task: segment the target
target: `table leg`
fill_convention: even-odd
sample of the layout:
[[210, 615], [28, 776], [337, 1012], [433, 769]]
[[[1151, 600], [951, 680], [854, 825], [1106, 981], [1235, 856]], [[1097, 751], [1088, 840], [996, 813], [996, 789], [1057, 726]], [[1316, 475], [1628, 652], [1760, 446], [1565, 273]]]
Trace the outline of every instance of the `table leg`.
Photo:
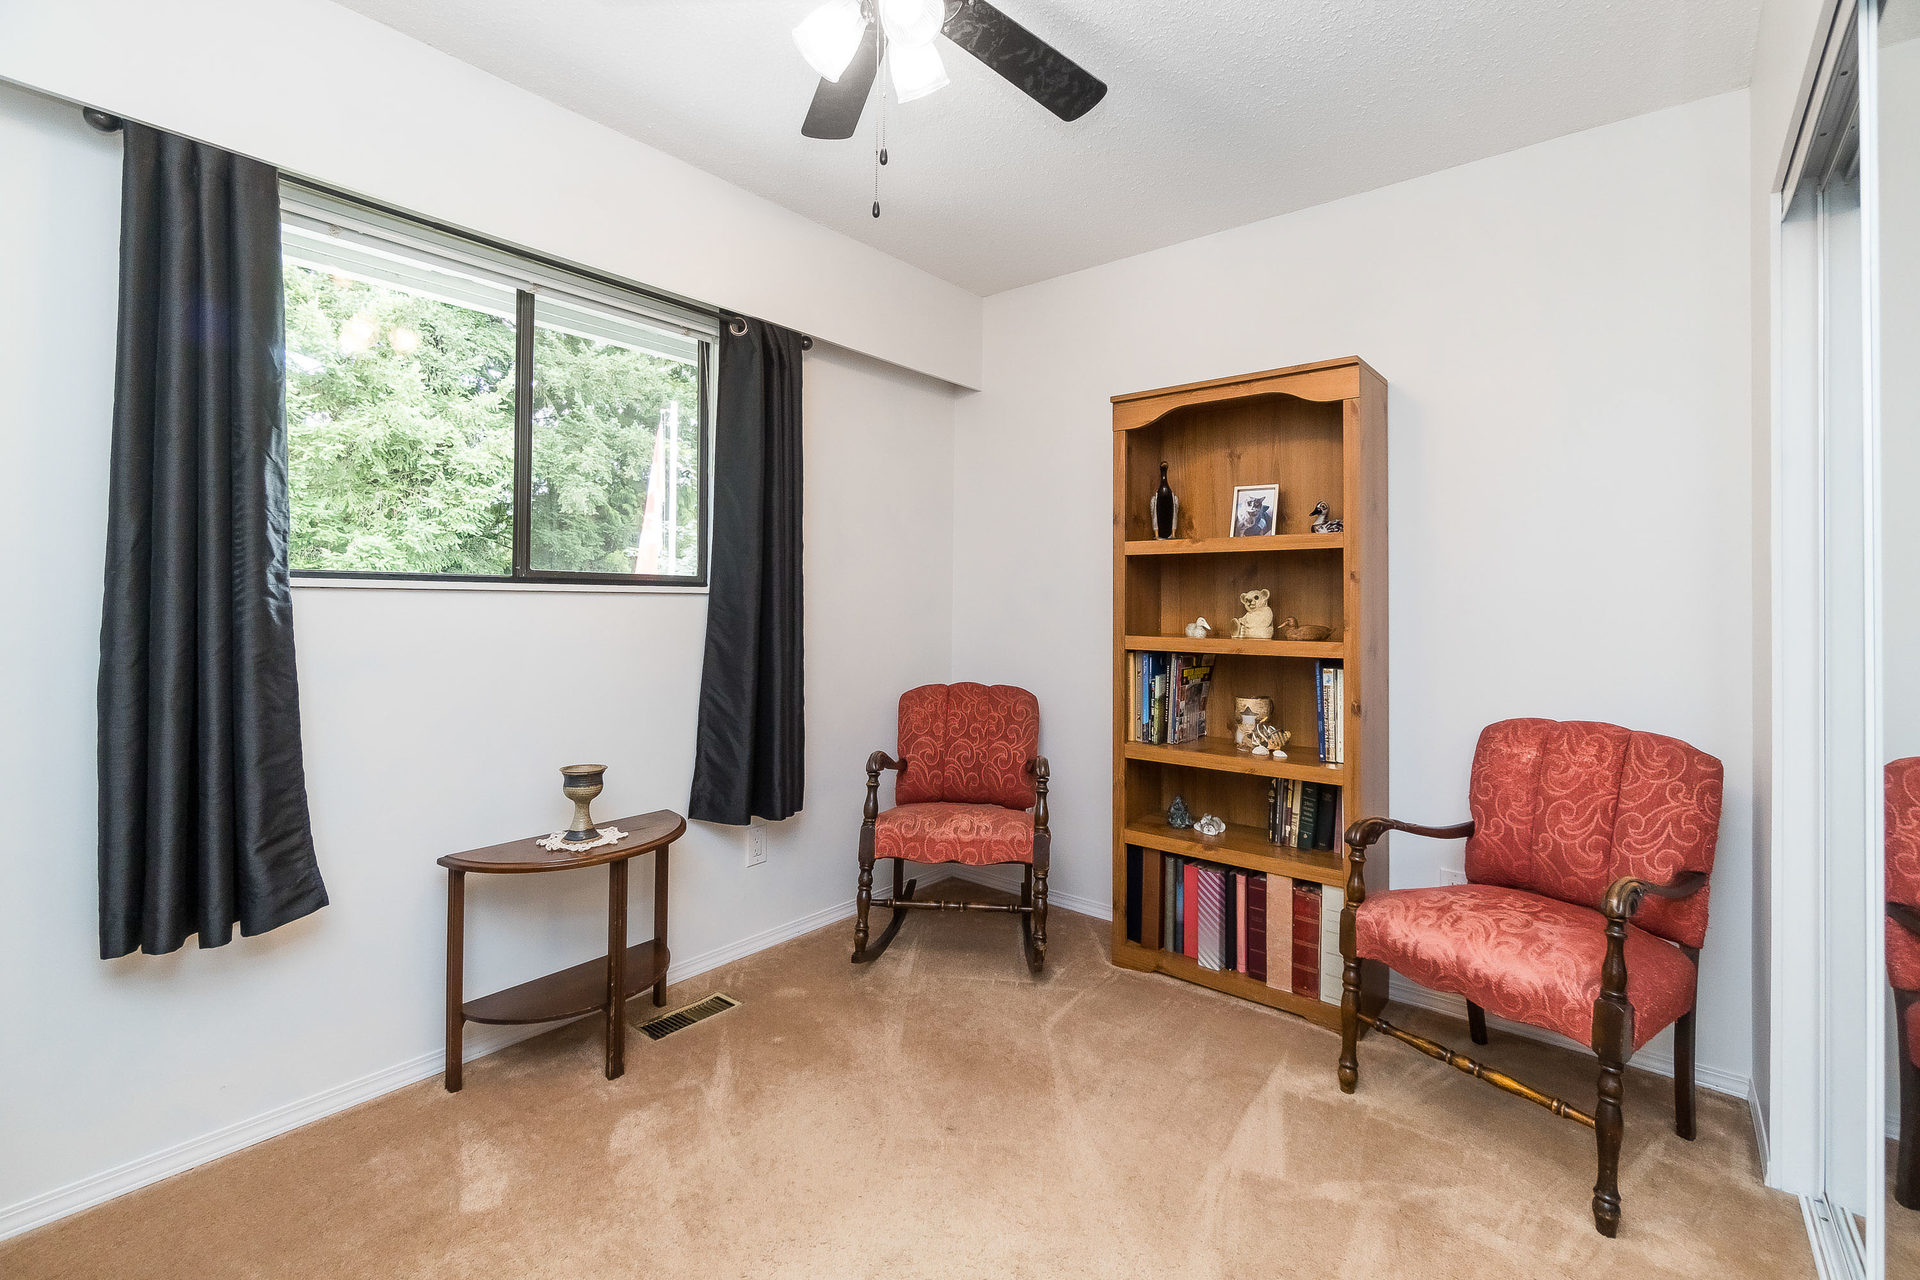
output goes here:
[[[654, 938], [659, 946], [665, 947], [667, 942], [668, 898], [668, 861], [670, 846], [663, 846], [654, 852], [656, 879], [654, 894]], [[657, 1008], [665, 1004], [666, 976], [664, 969], [653, 988], [652, 1002]]]
[[607, 1079], [616, 1079], [624, 1073], [625, 1028], [624, 1023], [624, 989], [627, 942], [628, 860], [622, 859], [609, 864], [609, 892], [606, 1025], [605, 1030], [605, 1074]]
[[464, 871], [449, 868], [447, 894], [447, 936], [444, 1085], [448, 1092], [459, 1092], [463, 1084], [463, 1029]]

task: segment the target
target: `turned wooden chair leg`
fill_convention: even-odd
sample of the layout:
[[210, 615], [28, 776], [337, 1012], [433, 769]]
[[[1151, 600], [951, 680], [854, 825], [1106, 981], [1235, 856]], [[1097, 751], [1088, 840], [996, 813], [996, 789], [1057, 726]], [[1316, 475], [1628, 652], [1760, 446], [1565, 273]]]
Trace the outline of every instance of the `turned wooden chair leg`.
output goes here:
[[1484, 1010], [1474, 1002], [1468, 1000], [1467, 1005], [1469, 1032], [1472, 1043], [1485, 1046], [1488, 1042], [1488, 1036]]
[[1362, 967], [1359, 958], [1347, 958], [1343, 973], [1343, 990], [1341, 1006], [1341, 1030], [1342, 1042], [1337, 1074], [1342, 1093], [1352, 1094], [1356, 1091], [1358, 1074], [1357, 1051], [1360, 1004], [1362, 992]]
[[869, 910], [871, 902], [873, 871], [873, 856], [864, 850], [861, 855], [856, 898], [856, 922], [852, 962], [861, 963], [866, 960], [866, 949], [869, 936]]
[[[1047, 941], [1046, 929], [1048, 896], [1047, 884], [1048, 866], [1043, 858], [1035, 864], [1029, 864], [1029, 874], [1032, 880], [1031, 913], [1021, 918], [1029, 922], [1028, 962], [1032, 973], [1039, 974], [1044, 966]], [[1023, 900], [1027, 895], [1023, 891]]]
[[1920, 1209], [1920, 1068], [1912, 1060], [1912, 1046], [1906, 1031], [1907, 1010], [1914, 998], [1910, 993], [1896, 992], [1896, 1015], [1901, 1119], [1893, 1195], [1897, 1203], [1908, 1209]]
[[1624, 1068], [1622, 1063], [1603, 1055], [1601, 1059], [1595, 1122], [1598, 1168], [1592, 1207], [1596, 1229], [1609, 1239], [1616, 1236], [1621, 1215], [1621, 1203], [1618, 1184], [1619, 1159], [1624, 1130], [1623, 1099]]
[[1901, 1118], [1895, 1175], [1894, 1196], [1897, 1203], [1908, 1209], [1920, 1209], [1920, 1070], [1903, 1052], [1900, 1066]]
[[1696, 1137], [1695, 1108], [1695, 1043], [1694, 1012], [1690, 1010], [1675, 1022], [1674, 1038], [1675, 1133], [1682, 1138], [1691, 1141]]

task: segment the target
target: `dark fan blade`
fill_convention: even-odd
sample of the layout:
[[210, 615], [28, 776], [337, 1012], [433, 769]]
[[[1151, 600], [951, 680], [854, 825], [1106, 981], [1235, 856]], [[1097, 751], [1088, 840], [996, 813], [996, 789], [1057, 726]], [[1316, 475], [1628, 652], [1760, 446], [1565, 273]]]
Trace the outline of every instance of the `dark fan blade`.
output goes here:
[[879, 62], [879, 40], [877, 24], [870, 21], [858, 49], [838, 82], [821, 79], [802, 127], [803, 136], [821, 139], [845, 139], [853, 136], [874, 83]]
[[1105, 84], [984, 0], [949, 0], [950, 12], [942, 31], [954, 42], [1064, 121], [1076, 121], [1101, 101], [1108, 89]]

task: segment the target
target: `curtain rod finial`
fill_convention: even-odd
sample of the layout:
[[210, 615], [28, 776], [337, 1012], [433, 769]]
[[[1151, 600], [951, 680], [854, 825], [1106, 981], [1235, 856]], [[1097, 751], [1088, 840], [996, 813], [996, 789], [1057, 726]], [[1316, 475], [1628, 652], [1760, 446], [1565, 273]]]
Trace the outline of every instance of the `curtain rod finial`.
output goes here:
[[90, 126], [96, 130], [105, 133], [119, 132], [123, 126], [121, 118], [96, 108], [85, 107], [81, 110], [83, 117]]

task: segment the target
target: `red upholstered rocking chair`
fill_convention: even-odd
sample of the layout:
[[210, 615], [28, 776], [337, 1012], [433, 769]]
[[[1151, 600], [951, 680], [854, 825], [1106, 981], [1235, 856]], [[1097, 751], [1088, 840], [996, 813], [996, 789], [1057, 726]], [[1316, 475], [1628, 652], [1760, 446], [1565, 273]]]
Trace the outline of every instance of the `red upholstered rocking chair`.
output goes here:
[[[859, 869], [853, 963], [868, 963], [886, 950], [910, 909], [985, 910], [1019, 914], [1029, 968], [1037, 974], [1044, 966], [1050, 834], [1048, 824], [1048, 762], [1038, 754], [1038, 705], [1031, 692], [1012, 686], [959, 683], [921, 686], [901, 695], [898, 716], [898, 760], [878, 750], [867, 760], [867, 792], [859, 844]], [[1018, 905], [916, 899], [917, 881], [905, 881], [904, 864], [957, 862], [968, 865], [1025, 864], [1024, 880]], [[877, 858], [894, 858], [891, 900], [872, 903], [873, 864]], [[883, 769], [898, 771], [894, 808], [879, 809], [879, 775]], [[893, 911], [880, 938], [869, 944], [869, 910], [876, 905]]]
[[[1434, 829], [1378, 817], [1360, 818], [1346, 832], [1352, 858], [1340, 933], [1345, 964], [1339, 1082], [1348, 1094], [1358, 1085], [1356, 1040], [1363, 1024], [1596, 1131], [1599, 1165], [1592, 1206], [1596, 1228], [1614, 1237], [1622, 1214], [1617, 1177], [1623, 1126], [1623, 1069], [1632, 1054], [1669, 1023], [1675, 1025], [1675, 1132], [1694, 1138], [1694, 1012], [1698, 955], [1707, 926], [1708, 884], [1717, 839], [1723, 772], [1720, 761], [1675, 739], [1599, 723], [1519, 719], [1489, 725], [1477, 743], [1470, 783], [1470, 822]], [[1599, 1058], [1598, 1102], [1593, 1115], [1362, 1010], [1362, 966], [1376, 961], [1430, 988], [1466, 997], [1472, 1041], [1486, 1044], [1485, 1012], [1563, 1034], [1590, 1046]], [[1366, 893], [1363, 871], [1367, 850], [1390, 829], [1435, 838], [1466, 838], [1466, 885]]]
[[1920, 1209], [1920, 758], [1911, 757], [1893, 761], [1885, 767], [1885, 791], [1886, 963], [1895, 1001], [1898, 1043], [1901, 1119], [1894, 1192], [1896, 1202], [1909, 1209]]

